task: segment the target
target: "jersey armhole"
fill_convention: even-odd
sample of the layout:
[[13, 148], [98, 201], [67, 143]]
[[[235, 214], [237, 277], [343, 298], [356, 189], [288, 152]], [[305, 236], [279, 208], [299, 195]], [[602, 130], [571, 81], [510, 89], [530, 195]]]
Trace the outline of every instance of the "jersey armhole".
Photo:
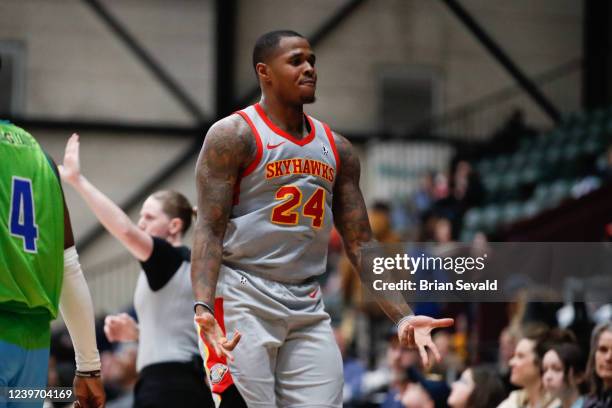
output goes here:
[[61, 186], [61, 179], [57, 166], [53, 160], [46, 151], [42, 150], [52, 170]]
[[323, 126], [333, 152], [336, 163], [336, 173], [338, 174], [340, 170], [340, 160], [339, 156], [333, 135], [332, 131], [326, 123], [323, 123]]
[[248, 124], [253, 134], [256, 143], [257, 149], [256, 157], [252, 161], [241, 174], [241, 178], [245, 177], [251, 174], [256, 168], [260, 162], [262, 158], [263, 154], [263, 146], [261, 138], [255, 126], [251, 120], [245, 112], [241, 111], [237, 111], [236, 113], [240, 115]]

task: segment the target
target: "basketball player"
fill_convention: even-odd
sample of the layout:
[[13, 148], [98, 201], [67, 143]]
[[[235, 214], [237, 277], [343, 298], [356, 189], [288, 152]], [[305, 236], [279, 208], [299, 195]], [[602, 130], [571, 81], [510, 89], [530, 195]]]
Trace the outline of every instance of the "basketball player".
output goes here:
[[[56, 167], [31, 135], [22, 129], [6, 122], [0, 122], [0, 387], [16, 390], [27, 388], [36, 390], [45, 389], [47, 382], [50, 336], [50, 322], [56, 317], [59, 308], [69, 330], [75, 349], [77, 370], [73, 381], [76, 398], [75, 407], [104, 407], [105, 396], [100, 377], [100, 360], [95, 337], [93, 307], [88, 287], [81, 270], [74, 244], [73, 234]], [[0, 393], [0, 407], [42, 407], [43, 401], [30, 403], [12, 399], [5, 392], [4, 399]]]
[[[330, 319], [325, 311], [316, 277], [325, 271], [328, 240], [333, 220], [343, 238], [347, 254], [356, 268], [360, 263], [360, 247], [372, 240], [365, 204], [359, 187], [360, 163], [349, 142], [320, 121], [304, 114], [302, 105], [314, 102], [316, 85], [315, 56], [307, 40], [293, 31], [273, 31], [259, 38], [253, 51], [253, 63], [262, 91], [260, 102], [215, 123], [208, 132], [196, 168], [199, 212], [194, 237], [192, 260], [192, 280], [196, 302], [195, 310], [202, 337], [210, 350], [208, 361], [214, 391], [219, 392], [234, 382], [249, 407], [340, 407], [342, 403], [343, 376], [341, 358], [330, 327]], [[399, 338], [405, 344], [419, 347], [423, 361], [427, 362], [426, 345], [439, 358], [430, 336], [432, 328], [452, 325], [452, 319], [435, 320], [425, 316], [411, 316], [409, 306], [386, 303], [382, 307], [399, 326]], [[242, 333], [242, 341], [237, 347], [224, 333], [236, 333], [238, 328]]]

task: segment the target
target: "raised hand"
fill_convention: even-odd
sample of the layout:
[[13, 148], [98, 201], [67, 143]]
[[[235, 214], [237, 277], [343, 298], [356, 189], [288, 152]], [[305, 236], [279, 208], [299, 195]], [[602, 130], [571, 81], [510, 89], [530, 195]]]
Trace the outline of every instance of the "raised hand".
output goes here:
[[214, 349], [215, 353], [219, 356], [224, 356], [234, 362], [234, 358], [230, 352], [236, 347], [242, 335], [236, 330], [233, 335], [232, 339], [228, 340], [223, 333], [214, 316], [211, 313], [205, 312], [195, 316], [194, 320], [198, 325], [207, 344]]
[[115, 315], [109, 315], [105, 318], [104, 331], [108, 340], [111, 342], [122, 342], [137, 341], [139, 337], [139, 331], [137, 322], [132, 317], [126, 313], [122, 313]]
[[75, 184], [81, 175], [80, 171], [79, 142], [79, 135], [75, 133], [69, 139], [66, 146], [63, 164], [58, 166], [58, 167], [62, 180], [70, 184]]
[[442, 359], [439, 352], [431, 337], [431, 331], [436, 328], [450, 327], [454, 324], [454, 320], [450, 318], [436, 319], [426, 316], [418, 315], [420, 316], [412, 316], [404, 321], [398, 329], [398, 335], [401, 345], [408, 347], [417, 347], [424, 366], [428, 367], [430, 363], [426, 347], [431, 350], [437, 362]]

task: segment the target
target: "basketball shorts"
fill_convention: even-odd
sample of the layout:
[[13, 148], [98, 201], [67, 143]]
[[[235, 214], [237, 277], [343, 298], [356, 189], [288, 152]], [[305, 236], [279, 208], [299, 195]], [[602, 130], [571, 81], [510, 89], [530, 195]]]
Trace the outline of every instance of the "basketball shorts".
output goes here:
[[9, 401], [8, 394], [8, 389], [43, 389], [47, 386], [50, 336], [50, 323], [48, 317], [32, 316], [0, 311], [0, 367], [0, 386], [5, 392], [0, 393], [0, 408], [42, 408], [44, 399], [21, 401], [14, 399]]
[[318, 283], [288, 284], [272, 281], [222, 266], [219, 275], [215, 305], [215, 316], [222, 329], [230, 336], [237, 329], [243, 336], [233, 352], [234, 363], [220, 357], [200, 339], [213, 392], [218, 395], [234, 383], [249, 408], [296, 407], [342, 407], [343, 372], [341, 356], [331, 328], [329, 315], [325, 312]]

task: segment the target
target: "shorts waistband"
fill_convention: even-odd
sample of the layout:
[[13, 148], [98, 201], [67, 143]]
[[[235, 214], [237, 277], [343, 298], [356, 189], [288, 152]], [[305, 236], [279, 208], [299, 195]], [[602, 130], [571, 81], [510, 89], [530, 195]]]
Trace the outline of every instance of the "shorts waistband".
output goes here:
[[234, 268], [224, 264], [223, 266], [230, 270], [240, 274], [249, 275], [259, 278], [264, 279], [269, 281], [286, 285], [301, 285], [310, 284], [318, 281], [320, 275], [313, 276], [303, 279], [278, 279], [278, 276], [272, 276], [274, 275], [258, 272], [252, 272]]

